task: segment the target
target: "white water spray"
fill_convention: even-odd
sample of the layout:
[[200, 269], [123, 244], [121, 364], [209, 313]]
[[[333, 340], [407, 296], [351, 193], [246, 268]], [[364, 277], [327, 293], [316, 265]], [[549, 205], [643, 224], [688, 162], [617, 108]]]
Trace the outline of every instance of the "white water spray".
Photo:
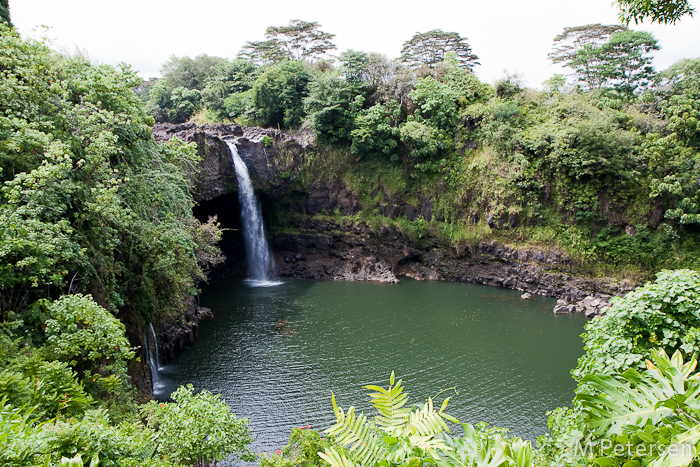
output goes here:
[[256, 199], [246, 164], [239, 155], [236, 145], [232, 142], [227, 142], [230, 149], [239, 187], [238, 193], [241, 210], [242, 229], [243, 233], [249, 272], [249, 281], [252, 286], [261, 287], [276, 286], [283, 282], [270, 280], [273, 263], [265, 235], [260, 205]]

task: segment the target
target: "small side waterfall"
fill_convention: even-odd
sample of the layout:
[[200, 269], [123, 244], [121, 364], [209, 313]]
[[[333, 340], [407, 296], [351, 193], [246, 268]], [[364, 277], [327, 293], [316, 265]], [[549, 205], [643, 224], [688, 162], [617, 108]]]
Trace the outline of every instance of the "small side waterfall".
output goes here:
[[151, 351], [151, 343], [148, 334], [144, 333], [144, 341], [147, 360], [150, 368], [152, 381], [152, 390], [154, 394], [159, 394], [163, 387], [159, 380], [158, 372], [160, 368], [158, 364], [158, 342], [152, 324], [149, 324], [150, 335], [154, 346], [154, 352]]
[[248, 265], [249, 279], [251, 285], [259, 287], [276, 286], [283, 282], [270, 280], [273, 263], [269, 248], [266, 239], [263, 224], [261, 209], [255, 195], [246, 164], [241, 158], [235, 143], [227, 142], [230, 149], [239, 187], [239, 200], [241, 207], [242, 228]]
[[149, 323], [149, 328], [151, 337], [152, 337], [155, 349], [154, 356], [155, 365], [157, 369], [158, 370], [162, 369], [159, 363], [159, 353], [158, 340], [155, 333], [152, 323]]

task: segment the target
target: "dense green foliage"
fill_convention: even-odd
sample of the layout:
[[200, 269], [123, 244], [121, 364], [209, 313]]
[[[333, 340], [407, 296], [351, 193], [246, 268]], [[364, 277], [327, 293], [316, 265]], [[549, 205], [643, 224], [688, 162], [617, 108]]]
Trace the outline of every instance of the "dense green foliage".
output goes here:
[[333, 446], [334, 443], [331, 438], [322, 437], [318, 431], [311, 429], [308, 424], [306, 427], [293, 428], [290, 434], [288, 444], [274, 453], [267, 454], [263, 453], [260, 458], [259, 463], [260, 467], [325, 467], [327, 463], [317, 454]]
[[172, 403], [157, 403], [152, 401], [143, 408], [144, 412], [148, 414], [148, 426], [155, 429], [156, 452], [163, 458], [178, 464], [203, 466], [205, 462], [223, 460], [234, 452], [238, 458], [250, 461], [256, 458], [246, 450], [252, 440], [248, 428], [248, 421], [237, 419], [226, 402], [206, 391], [195, 394], [191, 385], [181, 387], [171, 395]]
[[694, 356], [686, 364], [679, 350], [670, 359], [664, 349], [653, 349], [646, 363], [646, 370], [641, 373], [633, 367], [622, 372], [598, 373], [585, 376], [581, 382], [588, 389], [579, 393], [574, 401], [577, 407], [575, 411], [558, 409], [550, 418], [550, 425], [553, 429], [553, 437], [542, 437], [537, 441], [542, 447], [542, 461], [551, 466], [621, 466], [625, 467], [646, 466], [660, 467], [681, 466], [697, 466], [700, 461], [698, 450], [700, 439], [700, 404], [698, 400], [700, 393], [700, 373], [696, 373], [697, 361]]
[[652, 23], [656, 22], [660, 24], [673, 24], [686, 15], [692, 16], [695, 10], [690, 5], [689, 0], [616, 0], [620, 10], [620, 18], [623, 22], [628, 23], [633, 20], [637, 24], [648, 18]]
[[[85, 58], [61, 56], [40, 42], [25, 40], [5, 25], [0, 25], [0, 110], [0, 297], [0, 464], [8, 466], [82, 465], [83, 459], [99, 466], [169, 466], [219, 459], [236, 452], [243, 454], [249, 441], [246, 422], [235, 419], [227, 405], [206, 394], [191, 395], [192, 389], [176, 392], [177, 403], [164, 405], [163, 418], [190, 417], [193, 411], [208, 415], [199, 419], [198, 451], [185, 443], [189, 439], [167, 424], [154, 428], [143, 423], [128, 372], [137, 370], [138, 362], [120, 315], [136, 329], [157, 319], [176, 320], [182, 316], [185, 300], [194, 293], [207, 268], [221, 259], [216, 243], [220, 236], [215, 220], [203, 225], [193, 217], [189, 172], [197, 160], [193, 145], [176, 140], [166, 144], [155, 143], [150, 130], [154, 121], [133, 91], [141, 82], [125, 64], [117, 68], [89, 63]], [[187, 452], [170, 449], [167, 456], [156, 455], [154, 442], [161, 437], [177, 441]], [[197, 83], [199, 70], [177, 76], [177, 80]]]
[[614, 298], [612, 307], [607, 310], [605, 316], [588, 323], [584, 339], [586, 353], [579, 361], [578, 367], [573, 373], [578, 380], [589, 374], [620, 372], [629, 367], [643, 369], [645, 361], [650, 358], [651, 349], [661, 347], [669, 353], [680, 351], [687, 357], [700, 352], [700, 274], [696, 271], [676, 270], [657, 273], [657, 279], [629, 293], [623, 298]]
[[264, 125], [290, 128], [299, 126], [304, 115], [303, 106], [303, 101], [309, 92], [309, 84], [312, 75], [311, 71], [298, 61], [286, 61], [265, 70], [255, 82], [252, 91], [252, 103], [255, 109], [255, 117], [257, 121]]
[[694, 270], [660, 271], [655, 282], [651, 282], [620, 299], [616, 299], [605, 315], [590, 322], [583, 337], [586, 351], [573, 373], [579, 383], [573, 409], [556, 409], [550, 417], [551, 435], [538, 439], [543, 458], [551, 465], [582, 466], [647, 466], [698, 465], [698, 445], [700, 428], [699, 373], [695, 374], [700, 302], [700, 275]]
[[11, 21], [9, 7], [9, 0], [0, 0], [0, 22], [5, 22], [11, 25]]
[[15, 407], [0, 399], [0, 460], [3, 466], [18, 467], [63, 465], [62, 457], [74, 458], [79, 456], [99, 462], [99, 466], [141, 466], [162, 467], [192, 465], [203, 466], [205, 461], [223, 460], [232, 454], [242, 459], [252, 460], [253, 456], [246, 449], [251, 440], [246, 419], [236, 419], [226, 403], [206, 392], [196, 394], [190, 388], [179, 388], [172, 396], [175, 402], [157, 404], [152, 402], [142, 408], [146, 423], [138, 419], [112, 423], [107, 409], [91, 409], [78, 417], [60, 417], [42, 423], [29, 410]]
[[197, 253], [208, 249], [215, 238], [205, 241], [201, 226], [192, 216], [192, 202], [186, 170], [197, 160], [192, 146], [174, 142], [160, 146], [153, 141], [150, 130], [153, 119], [147, 115], [132, 90], [140, 81], [128, 67], [93, 66], [81, 58], [66, 58], [55, 55], [43, 44], [21, 40], [14, 32], [4, 29], [0, 37], [2, 43], [0, 59], [4, 72], [0, 105], [5, 111], [0, 120], [0, 176], [4, 182], [0, 195], [0, 237], [2, 320], [22, 312], [38, 298], [54, 298], [61, 293], [90, 292], [98, 302], [114, 312], [128, 306], [150, 321], [156, 310], [177, 315], [186, 296], [194, 291], [194, 280], [202, 275]]

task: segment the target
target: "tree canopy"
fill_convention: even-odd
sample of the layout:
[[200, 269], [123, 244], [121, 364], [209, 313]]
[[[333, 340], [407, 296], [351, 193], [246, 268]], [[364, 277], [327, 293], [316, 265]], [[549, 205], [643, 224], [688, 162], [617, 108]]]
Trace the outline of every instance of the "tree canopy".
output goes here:
[[686, 15], [693, 16], [695, 10], [690, 5], [689, 0], [617, 0], [620, 11], [620, 19], [628, 25], [633, 19], [636, 25], [646, 19], [650, 19], [652, 23], [656, 22], [660, 24], [673, 24]]
[[650, 33], [630, 30], [623, 26], [594, 24], [568, 28], [554, 38], [555, 47], [548, 57], [555, 63], [564, 63], [573, 70], [578, 82], [587, 89], [613, 88], [628, 97], [645, 88], [654, 79], [654, 70], [651, 64], [653, 57], [651, 53], [659, 49], [656, 40]]
[[587, 56], [585, 60], [578, 61], [579, 54], [599, 47], [606, 42], [613, 33], [626, 30], [626, 26], [616, 25], [603, 25], [598, 23], [572, 27], [566, 27], [563, 32], [554, 38], [554, 49], [548, 56], [553, 63], [565, 63], [570, 66], [576, 64], [577, 72], [590, 89], [599, 88], [600, 79], [594, 70], [596, 65], [595, 57]]
[[288, 26], [270, 26], [265, 32], [266, 41], [258, 41], [246, 42], [239, 53], [239, 57], [249, 59], [257, 63], [276, 63], [286, 59], [293, 60], [314, 60], [322, 58], [326, 52], [337, 48], [331, 41], [335, 35], [322, 31], [318, 22], [308, 22], [300, 20], [292, 20]]
[[659, 50], [656, 39], [649, 32], [635, 31], [621, 31], [613, 34], [605, 44], [589, 53], [583, 53], [581, 59], [585, 60], [588, 56], [595, 56], [598, 62], [596, 72], [618, 91], [629, 97], [639, 90], [644, 89], [652, 82], [655, 73], [651, 63], [653, 58], [651, 52]]
[[10, 25], [12, 25], [10, 16], [9, 5], [9, 0], [0, 0], [0, 22], [5, 22], [9, 24]]
[[439, 29], [435, 29], [424, 33], [417, 33], [409, 40], [404, 43], [400, 60], [406, 63], [411, 67], [417, 67], [426, 66], [433, 69], [439, 63], [443, 62], [449, 53], [454, 53], [459, 66], [469, 71], [473, 71], [474, 66], [479, 64], [478, 60], [478, 56], [473, 53], [471, 47], [467, 42], [467, 38], [462, 38], [458, 32], [445, 32]]

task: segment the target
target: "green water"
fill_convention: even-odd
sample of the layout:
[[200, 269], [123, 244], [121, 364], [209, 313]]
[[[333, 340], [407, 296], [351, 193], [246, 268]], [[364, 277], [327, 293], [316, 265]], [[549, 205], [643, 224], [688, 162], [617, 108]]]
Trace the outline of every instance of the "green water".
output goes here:
[[160, 371], [164, 397], [181, 384], [192, 383], [196, 388], [221, 393], [237, 415], [249, 417], [255, 440], [253, 448], [257, 452], [274, 450], [284, 445], [292, 427], [309, 424], [318, 430], [329, 426], [334, 419], [330, 401], [331, 391], [335, 392], [338, 404], [347, 409], [351, 404], [371, 414], [365, 384], [387, 385], [392, 369], [402, 379], [412, 402], [420, 403], [446, 389], [437, 399], [452, 396], [447, 412], [465, 422], [485, 422], [510, 429], [512, 434], [532, 440], [546, 431], [546, 411], [570, 403], [575, 385], [569, 373], [582, 353], [581, 335], [585, 317], [553, 315], [552, 310], [556, 300], [538, 297], [528, 301], [520, 299], [520, 292], [462, 283], [404, 281], [394, 285], [362, 283], [289, 280], [277, 287], [253, 288], [240, 281], [227, 280], [210, 284], [202, 294], [201, 305], [212, 308], [217, 319], [202, 324], [196, 344]]

